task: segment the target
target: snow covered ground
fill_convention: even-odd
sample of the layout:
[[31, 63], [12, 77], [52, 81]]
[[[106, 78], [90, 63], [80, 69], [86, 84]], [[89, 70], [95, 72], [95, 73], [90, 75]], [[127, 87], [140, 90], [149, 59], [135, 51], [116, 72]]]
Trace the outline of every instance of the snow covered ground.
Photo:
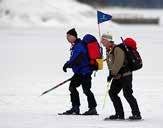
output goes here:
[[[97, 109], [100, 115], [98, 116], [58, 116], [57, 113], [62, 112], [70, 108], [71, 104], [70, 103], [68, 87], [68, 83], [41, 97], [40, 94], [44, 91], [72, 76], [71, 70], [69, 70], [67, 74], [62, 71], [62, 67], [69, 57], [69, 43], [67, 43], [65, 36], [66, 31], [72, 27], [75, 26], [81, 38], [87, 33], [93, 33], [98, 39], [98, 32], [96, 22], [96, 11], [87, 6], [79, 4], [73, 1], [69, 2], [65, 0], [56, 1], [55, 5], [53, 5], [51, 0], [35, 0], [31, 5], [29, 0], [17, 0], [17, 2], [6, 0], [1, 4], [0, 33], [0, 128], [66, 128], [137, 128], [162, 128], [163, 123], [163, 113], [162, 109], [163, 103], [163, 78], [163, 67], [162, 69], [163, 62], [161, 58], [163, 54], [163, 45], [162, 40], [163, 26], [161, 25], [155, 26], [145, 25], [126, 25], [120, 26], [111, 22], [102, 24], [101, 29], [102, 32], [110, 31], [114, 36], [115, 42], [120, 42], [120, 36], [126, 37], [131, 36], [135, 38], [138, 43], [138, 47], [143, 59], [144, 65], [143, 69], [134, 73], [133, 87], [135, 97], [137, 98], [144, 121], [134, 122], [121, 121], [117, 122], [112, 121], [108, 122], [102, 120], [105, 117], [115, 113], [111, 102], [108, 97], [106, 103], [104, 110], [102, 107], [105, 93], [106, 81], [106, 77], [108, 73], [106, 65], [104, 66], [104, 70], [97, 73], [95, 78], [92, 74], [93, 82], [92, 90], [95, 94], [98, 105]], [[87, 100], [80, 87], [79, 88], [81, 99], [81, 112], [87, 111]], [[131, 115], [130, 108], [123, 96], [121, 92], [120, 94], [123, 102], [126, 118]], [[41, 18], [48, 15], [50, 15], [50, 20], [44, 21], [42, 22]], [[12, 11], [8, 16], [4, 15], [4, 11], [6, 8]], [[157, 13], [152, 13], [161, 17], [162, 11], [157, 11]], [[47, 2], [58, 9], [49, 8]], [[75, 10], [71, 12], [72, 5], [76, 6]], [[148, 15], [148, 12], [144, 11], [144, 15]], [[63, 6], [62, 1], [67, 4]], [[92, 18], [87, 18], [88, 16], [92, 15]], [[64, 16], [59, 14], [64, 12]], [[63, 19], [65, 15], [67, 19], [63, 20]], [[24, 1], [26, 1], [24, 6]], [[38, 4], [39, 2], [43, 4]]]
[[[78, 127], [83, 128], [106, 128], [110, 127], [117, 128], [143, 128], [147, 127], [152, 128], [161, 128], [163, 119], [162, 104], [163, 106], [163, 98], [162, 94], [163, 90], [163, 72], [161, 56], [163, 52], [162, 36], [163, 28], [159, 26], [119, 26], [119, 29], [112, 28], [112, 31], [117, 37], [121, 35], [125, 37], [127, 35], [135, 37], [139, 43], [139, 50], [142, 55], [144, 63], [144, 69], [134, 73], [134, 83], [133, 81], [134, 94], [138, 100], [144, 121], [138, 122], [106, 122], [102, 121], [104, 117], [108, 116], [114, 112], [110, 99], [108, 98], [104, 109], [102, 109], [103, 102], [105, 91], [107, 71], [106, 64], [103, 71], [99, 71], [93, 79], [93, 85], [92, 89], [95, 93], [98, 105], [97, 109], [100, 115], [91, 117], [91, 116], [86, 117], [82, 116], [57, 116], [57, 112], [62, 112], [70, 107], [68, 84], [62, 86], [44, 96], [40, 97], [38, 96], [45, 90], [50, 88], [68, 78], [72, 75], [71, 70], [67, 73], [63, 73], [62, 66], [69, 56], [69, 45], [65, 38], [65, 34], [66, 30], [62, 28], [52, 29], [6, 29], [0, 30], [0, 59], [1, 57], [0, 66], [0, 122], [0, 128], [33, 128], [37, 127], [42, 128], [63, 128], [65, 127], [74, 128]], [[79, 88], [81, 99], [81, 113], [88, 109], [85, 95], [82, 92], [81, 88]], [[97, 35], [96, 29], [91, 27], [87, 28], [78, 28], [81, 37], [83, 33], [90, 32]], [[121, 93], [120, 95], [122, 98], [124, 105], [126, 116], [127, 118], [130, 114], [130, 108]]]

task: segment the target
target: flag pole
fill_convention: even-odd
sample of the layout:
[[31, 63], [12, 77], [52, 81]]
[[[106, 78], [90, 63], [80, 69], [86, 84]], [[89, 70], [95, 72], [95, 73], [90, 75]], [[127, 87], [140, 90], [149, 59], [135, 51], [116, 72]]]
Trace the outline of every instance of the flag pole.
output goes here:
[[98, 23], [97, 22], [98, 26], [98, 31], [99, 37], [100, 47], [102, 47], [101, 40], [101, 35], [100, 24]]
[[106, 21], [111, 20], [112, 16], [108, 14], [106, 14], [97, 10], [97, 19], [98, 29], [99, 37], [99, 41], [100, 43], [99, 44], [101, 48], [101, 52], [103, 53], [102, 45], [101, 40], [101, 35], [100, 24]]
[[112, 19], [112, 16], [108, 14], [106, 14], [102, 12], [97, 10], [97, 19], [98, 27], [99, 37], [101, 40], [101, 34], [100, 27], [100, 23], [107, 21]]
[[101, 39], [101, 35], [100, 24], [98, 24], [98, 29], [99, 37], [99, 41]]
[[[101, 35], [100, 24], [98, 20], [98, 16], [97, 17], [97, 22], [98, 28], [99, 40], [100, 44], [99, 42], [100, 48], [100, 50], [102, 54], [103, 55], [103, 50], [101, 40]], [[98, 11], [97, 10], [97, 15], [98, 15]], [[102, 55], [102, 59], [103, 57]]]
[[99, 37], [100, 47], [101, 45], [101, 40], [100, 42], [101, 38], [101, 34], [100, 25], [98, 17], [98, 13], [99, 11], [97, 9], [97, 19], [98, 31]]

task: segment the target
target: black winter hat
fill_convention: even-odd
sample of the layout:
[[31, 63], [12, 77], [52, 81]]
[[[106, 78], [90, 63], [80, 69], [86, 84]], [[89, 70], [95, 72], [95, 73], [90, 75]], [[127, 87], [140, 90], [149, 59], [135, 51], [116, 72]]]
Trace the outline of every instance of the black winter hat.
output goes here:
[[77, 33], [75, 29], [76, 28], [74, 28], [70, 29], [68, 32], [67, 30], [67, 34], [69, 34], [76, 37], [77, 39]]

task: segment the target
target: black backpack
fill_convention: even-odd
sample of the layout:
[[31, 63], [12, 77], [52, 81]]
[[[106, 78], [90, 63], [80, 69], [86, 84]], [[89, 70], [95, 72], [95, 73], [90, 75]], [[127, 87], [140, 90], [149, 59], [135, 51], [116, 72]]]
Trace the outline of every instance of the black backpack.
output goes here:
[[126, 66], [128, 67], [130, 71], [135, 71], [141, 69], [143, 65], [141, 57], [138, 51], [136, 50], [138, 49], [134, 49], [130, 47], [123, 43], [120, 44], [116, 46], [119, 47], [124, 51], [128, 62]]

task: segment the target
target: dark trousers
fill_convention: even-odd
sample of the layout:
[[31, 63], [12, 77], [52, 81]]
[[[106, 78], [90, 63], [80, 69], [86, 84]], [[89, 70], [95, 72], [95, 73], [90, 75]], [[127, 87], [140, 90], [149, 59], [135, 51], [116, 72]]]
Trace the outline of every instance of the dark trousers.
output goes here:
[[138, 105], [136, 100], [132, 93], [133, 93], [132, 86], [132, 75], [128, 76], [127, 76], [120, 79], [113, 79], [109, 92], [109, 94], [114, 106], [116, 114], [117, 114], [121, 115], [125, 113], [124, 112], [123, 108], [122, 103], [119, 96], [118, 97], [118, 93], [122, 90], [120, 89], [123, 89], [123, 94], [125, 98], [129, 104], [131, 108], [133, 116], [134, 115], [140, 115], [140, 113]]
[[73, 108], [75, 106], [80, 106], [80, 101], [79, 94], [76, 88], [80, 86], [81, 84], [82, 86], [82, 88], [84, 93], [87, 97], [88, 105], [89, 108], [93, 108], [97, 106], [96, 101], [94, 95], [91, 91], [90, 88], [91, 90], [91, 74], [89, 75], [84, 75], [86, 76], [79, 74], [74, 74], [70, 83], [69, 89], [70, 91], [70, 96]]

